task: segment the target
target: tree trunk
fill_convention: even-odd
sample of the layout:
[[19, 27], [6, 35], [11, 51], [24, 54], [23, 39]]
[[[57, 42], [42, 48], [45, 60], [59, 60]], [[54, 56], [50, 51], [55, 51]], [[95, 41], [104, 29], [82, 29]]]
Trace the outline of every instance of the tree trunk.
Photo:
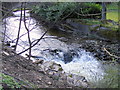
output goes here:
[[102, 2], [102, 20], [105, 20], [106, 18], [106, 3], [104, 2]]

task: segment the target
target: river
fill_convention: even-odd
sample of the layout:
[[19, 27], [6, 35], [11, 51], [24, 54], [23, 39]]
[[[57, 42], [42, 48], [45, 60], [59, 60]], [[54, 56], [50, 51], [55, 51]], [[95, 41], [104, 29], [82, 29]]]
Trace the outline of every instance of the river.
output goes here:
[[[32, 55], [37, 57], [41, 59], [54, 61], [57, 63], [61, 64], [61, 65], [65, 72], [70, 73], [76, 74], [82, 76], [83, 76], [88, 80], [86, 81], [90, 82], [92, 87], [101, 87], [105, 88], [112, 87], [118, 87], [118, 65], [110, 64], [102, 64], [105, 63], [101, 61], [96, 59], [93, 54], [81, 48], [79, 48], [79, 43], [77, 43], [77, 40], [72, 43], [68, 41], [68, 37], [70, 37], [70, 34], [60, 31], [50, 30], [44, 37], [37, 45], [32, 48]], [[14, 42], [10, 44], [12, 45], [12, 44], [14, 45], [16, 40], [19, 26], [20, 15], [20, 11], [15, 11], [17, 12], [13, 12], [15, 16], [11, 16], [4, 19], [4, 23], [6, 19], [6, 34], [5, 41], [12, 41]], [[31, 41], [33, 41], [40, 38], [43, 34], [47, 28], [46, 28], [39, 24], [37, 22], [34, 18], [30, 17], [29, 11], [26, 11], [26, 21], [28, 29], [31, 30], [30, 33]], [[17, 48], [16, 52], [18, 53], [23, 51], [24, 50], [29, 47], [28, 41], [27, 30], [25, 29], [23, 20], [22, 19], [20, 35], [20, 39]], [[27, 51], [24, 53], [22, 53], [22, 56], [26, 57], [26, 55], [24, 55], [29, 53]], [[34, 58], [30, 58], [34, 61], [36, 60]], [[9, 38], [7, 37], [8, 35], [9, 37]]]

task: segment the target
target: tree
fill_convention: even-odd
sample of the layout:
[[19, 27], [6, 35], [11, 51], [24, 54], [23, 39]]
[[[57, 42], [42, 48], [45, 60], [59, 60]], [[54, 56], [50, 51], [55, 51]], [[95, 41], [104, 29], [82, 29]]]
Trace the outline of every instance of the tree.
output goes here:
[[105, 20], [106, 18], [106, 3], [104, 2], [102, 2], [102, 20]]

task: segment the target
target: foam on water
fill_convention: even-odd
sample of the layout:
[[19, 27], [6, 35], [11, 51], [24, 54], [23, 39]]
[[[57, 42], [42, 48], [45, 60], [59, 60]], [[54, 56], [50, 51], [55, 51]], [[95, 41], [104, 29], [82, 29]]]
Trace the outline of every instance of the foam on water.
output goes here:
[[62, 60], [60, 60], [61, 58], [58, 59], [58, 58], [51, 59], [57, 63], [61, 64], [62, 67], [64, 71], [68, 73], [75, 74], [82, 76], [83, 76], [88, 80], [86, 81], [92, 82], [96, 82], [103, 79], [103, 78], [105, 74], [103, 67], [102, 69], [102, 64], [94, 58], [90, 52], [85, 52], [87, 51], [80, 49], [82, 50], [78, 50], [77, 52], [79, 56], [75, 56], [71, 62], [65, 64]]

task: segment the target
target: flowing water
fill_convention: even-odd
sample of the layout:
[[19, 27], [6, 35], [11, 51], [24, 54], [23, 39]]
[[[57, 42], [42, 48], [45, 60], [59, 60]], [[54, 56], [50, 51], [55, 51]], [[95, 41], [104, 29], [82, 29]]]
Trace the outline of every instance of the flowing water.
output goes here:
[[[37, 45], [32, 48], [32, 55], [42, 59], [47, 60], [55, 61], [57, 63], [61, 64], [61, 65], [65, 72], [70, 73], [76, 74], [82, 76], [84, 76], [87, 80], [87, 81], [91, 83], [92, 87], [117, 87], [118, 85], [118, 70], [117, 65], [107, 64], [104, 65], [103, 62], [98, 61], [92, 54], [93, 53], [88, 52], [81, 48], [77, 48], [79, 47], [79, 44], [75, 43], [68, 43], [62, 42], [68, 39], [65, 37], [69, 37], [69, 34], [64, 33], [59, 31], [56, 31], [52, 30], [54, 31], [49, 31], [44, 37]], [[12, 16], [5, 19], [4, 18], [4, 22], [6, 19], [7, 24], [6, 25], [6, 34], [5, 41], [12, 41], [14, 45], [16, 40], [19, 26], [20, 15], [20, 11], [16, 11], [18, 12], [14, 12], [14, 17]], [[29, 11], [26, 11], [26, 15], [27, 15], [26, 19], [27, 27], [28, 27], [30, 31], [31, 41], [33, 41], [40, 38], [43, 34], [45, 32], [46, 28], [39, 24], [37, 24], [37, 22], [35, 19], [31, 18], [28, 12]], [[22, 21], [20, 34], [20, 38], [17, 49], [17, 53], [21, 52], [22, 51], [29, 47], [28, 40], [27, 31], [24, 26], [23, 19]], [[25, 57], [28, 52], [27, 52], [21, 54]], [[108, 85], [106, 84], [107, 82], [108, 84]], [[31, 59], [34, 60], [36, 59]], [[113, 84], [114, 82], [114, 86]]]

